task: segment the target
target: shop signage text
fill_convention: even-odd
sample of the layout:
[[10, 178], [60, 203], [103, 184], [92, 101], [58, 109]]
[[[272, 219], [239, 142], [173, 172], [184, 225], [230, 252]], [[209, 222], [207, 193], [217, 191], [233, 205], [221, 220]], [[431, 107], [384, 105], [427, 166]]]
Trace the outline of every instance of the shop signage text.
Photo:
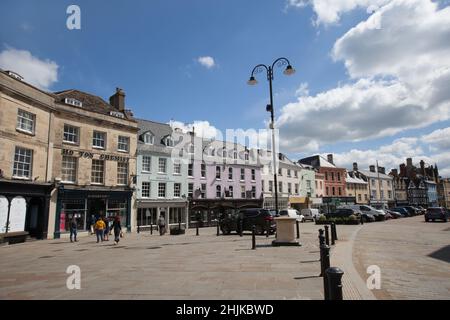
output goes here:
[[76, 151], [68, 149], [62, 149], [62, 152], [61, 150], [62, 155], [77, 156], [80, 158], [94, 159], [94, 157], [98, 156], [97, 158], [101, 160], [107, 160], [121, 162], [128, 162], [130, 158], [126, 157], [113, 155], [105, 154], [95, 154], [91, 152], [80, 151]]

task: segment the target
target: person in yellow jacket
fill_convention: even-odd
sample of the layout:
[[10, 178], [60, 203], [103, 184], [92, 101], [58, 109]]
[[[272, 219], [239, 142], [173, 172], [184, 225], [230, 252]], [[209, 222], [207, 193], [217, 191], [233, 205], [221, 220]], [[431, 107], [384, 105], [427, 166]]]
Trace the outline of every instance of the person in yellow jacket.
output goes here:
[[103, 242], [104, 231], [106, 227], [105, 223], [100, 216], [95, 224], [95, 229], [97, 237], [97, 242], [98, 244], [100, 240]]

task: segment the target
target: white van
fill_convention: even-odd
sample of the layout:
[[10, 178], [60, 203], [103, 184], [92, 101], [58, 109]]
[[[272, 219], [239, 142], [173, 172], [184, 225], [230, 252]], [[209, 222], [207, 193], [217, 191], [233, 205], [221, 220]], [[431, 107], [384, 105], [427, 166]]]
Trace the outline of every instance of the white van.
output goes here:
[[285, 210], [280, 210], [279, 213], [280, 216], [288, 216], [294, 218], [296, 218], [299, 222], [303, 222], [304, 221], [304, 217], [295, 209], [283, 209]]
[[307, 208], [309, 209], [303, 209], [301, 210], [301, 214], [303, 217], [303, 221], [314, 221], [320, 217], [320, 214], [319, 209], [311, 208]]

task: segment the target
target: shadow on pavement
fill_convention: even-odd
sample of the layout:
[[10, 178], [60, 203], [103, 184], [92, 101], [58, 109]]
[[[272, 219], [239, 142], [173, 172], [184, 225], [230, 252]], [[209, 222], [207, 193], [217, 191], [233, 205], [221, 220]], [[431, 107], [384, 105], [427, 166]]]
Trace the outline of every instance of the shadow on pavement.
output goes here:
[[320, 276], [319, 275], [315, 275], [313, 276], [309, 276], [299, 277], [295, 277], [292, 279], [297, 280], [301, 280], [315, 278], [320, 278]]
[[450, 263], [450, 245], [448, 245], [430, 254], [429, 256], [436, 259], [441, 260], [445, 262]]

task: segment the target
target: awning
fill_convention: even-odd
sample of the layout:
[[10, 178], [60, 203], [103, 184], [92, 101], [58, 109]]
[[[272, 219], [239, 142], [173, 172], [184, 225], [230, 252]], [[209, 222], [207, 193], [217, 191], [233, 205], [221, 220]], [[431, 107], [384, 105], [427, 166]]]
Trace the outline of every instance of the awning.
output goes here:
[[292, 204], [303, 204], [307, 202], [307, 197], [290, 197], [289, 199], [289, 203]]

